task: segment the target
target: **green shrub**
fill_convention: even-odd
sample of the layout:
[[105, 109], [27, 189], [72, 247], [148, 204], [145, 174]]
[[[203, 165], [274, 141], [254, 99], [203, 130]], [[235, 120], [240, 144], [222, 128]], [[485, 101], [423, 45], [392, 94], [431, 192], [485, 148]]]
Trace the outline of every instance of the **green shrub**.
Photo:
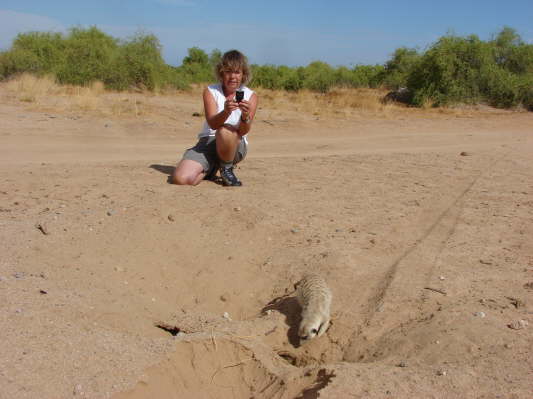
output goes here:
[[521, 81], [520, 88], [520, 97], [522, 105], [529, 111], [533, 111], [533, 75], [525, 78]]
[[396, 49], [391, 60], [386, 62], [382, 76], [383, 83], [387, 88], [395, 90], [401, 87], [406, 87], [409, 74], [420, 60], [421, 56], [416, 49], [411, 49], [404, 47]]
[[451, 36], [446, 36], [438, 40], [422, 57], [415, 65], [407, 79], [407, 86], [413, 93], [413, 100], [416, 105], [421, 105], [430, 100], [436, 105], [445, 105], [458, 102], [472, 103], [481, 100], [480, 79], [482, 65], [491, 69], [495, 65], [490, 46], [482, 42], [477, 36], [473, 35], [466, 38]]
[[95, 26], [88, 29], [76, 28], [72, 28], [68, 36], [62, 40], [61, 46], [62, 50], [61, 58], [57, 57], [55, 66], [52, 70], [60, 83], [68, 84], [85, 85], [97, 80], [103, 81], [107, 81], [110, 72], [111, 63], [118, 49], [117, 41], [110, 36], [100, 31]]
[[[463, 37], [452, 35], [443, 36], [422, 53], [405, 47], [398, 48], [384, 65], [358, 65], [352, 68], [341, 66], [335, 68], [322, 61], [315, 61], [304, 67], [295, 67], [268, 65], [253, 65], [251, 86], [277, 90], [297, 91], [303, 89], [324, 93], [335, 87], [378, 87], [383, 85], [392, 89], [407, 86], [413, 105], [422, 105], [429, 102], [438, 105], [484, 102], [500, 107], [514, 107], [521, 104], [529, 110], [533, 109], [533, 44], [525, 44], [514, 29], [505, 26], [492, 40], [483, 41], [474, 35]], [[209, 54], [197, 47], [188, 48], [188, 54], [178, 67], [167, 65], [161, 55], [161, 45], [155, 35], [139, 33], [126, 40], [118, 40], [93, 27], [85, 29], [76, 27], [69, 30], [68, 34], [44, 32], [31, 32], [19, 34], [14, 40], [10, 49], [0, 53], [0, 80], [21, 72], [55, 76], [60, 83], [85, 85], [97, 80], [103, 81], [107, 87], [120, 90], [136, 87], [152, 90], [167, 87], [185, 89], [192, 83], [205, 83], [214, 81], [214, 67], [223, 55], [217, 48]]]
[[35, 53], [29, 50], [21, 49], [14, 49], [0, 54], [0, 77], [3, 79], [15, 74], [24, 72], [28, 72], [36, 74], [42, 74], [42, 69], [40, 59]]
[[14, 74], [25, 72], [33, 73], [38, 75], [49, 74], [54, 74], [58, 65], [64, 62], [64, 48], [61, 35], [57, 33], [29, 32], [17, 35], [13, 42], [11, 49], [3, 53], [0, 59], [0, 72], [3, 77], [7, 77]]
[[178, 68], [178, 71], [188, 77], [189, 82], [200, 83], [211, 82], [214, 78], [214, 67], [213, 62], [218, 55], [216, 53], [212, 55], [211, 59], [203, 50], [197, 47], [188, 48], [188, 55], [183, 59], [182, 66]]
[[322, 93], [326, 93], [334, 86], [335, 82], [335, 72], [333, 68], [325, 62], [320, 61], [316, 61], [309, 64], [303, 71], [303, 87], [312, 91], [316, 91]]
[[366, 87], [375, 88], [381, 86], [383, 82], [384, 68], [382, 65], [358, 65], [353, 69], [354, 77], [354, 81], [356, 84], [352, 87]]

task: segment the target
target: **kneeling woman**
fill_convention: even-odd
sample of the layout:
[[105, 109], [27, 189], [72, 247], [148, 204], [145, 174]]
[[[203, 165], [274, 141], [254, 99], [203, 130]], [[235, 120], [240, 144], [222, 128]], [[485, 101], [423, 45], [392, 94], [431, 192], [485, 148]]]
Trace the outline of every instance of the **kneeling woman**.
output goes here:
[[257, 95], [245, 85], [250, 80], [250, 70], [245, 56], [237, 50], [232, 50], [225, 53], [216, 67], [216, 73], [220, 83], [208, 86], [203, 93], [203, 100], [206, 120], [203, 129], [199, 135], [199, 141], [195, 146], [187, 150], [175, 169], [172, 179], [175, 184], [186, 185], [197, 185], [205, 178], [214, 178], [219, 168], [222, 181], [225, 186], [242, 186], [241, 182], [235, 175], [233, 169], [234, 165], [243, 160], [247, 152], [247, 138], [257, 107]]

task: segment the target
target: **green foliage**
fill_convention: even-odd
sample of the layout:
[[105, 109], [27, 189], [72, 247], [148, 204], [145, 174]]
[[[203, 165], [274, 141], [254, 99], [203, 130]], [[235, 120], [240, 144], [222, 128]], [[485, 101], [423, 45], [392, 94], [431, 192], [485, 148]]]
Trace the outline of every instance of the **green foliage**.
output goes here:
[[222, 52], [218, 49], [213, 49], [209, 56], [209, 64], [210, 64], [212, 68], [215, 68], [222, 58]]
[[326, 63], [319, 61], [315, 61], [305, 67], [292, 68], [285, 66], [262, 65], [264, 66], [252, 65], [253, 78], [251, 85], [255, 87], [261, 87], [269, 89], [278, 90], [297, 91], [303, 89], [324, 93], [335, 87], [345, 87], [349, 88], [364, 87], [377, 87], [381, 85], [381, 78], [383, 71], [383, 66], [378, 65], [374, 66], [368, 66], [360, 65], [352, 69], [342, 66], [335, 69]]
[[452, 36], [445, 36], [438, 40], [422, 57], [409, 74], [407, 80], [407, 87], [413, 91], [415, 105], [421, 105], [428, 101], [432, 101], [437, 105], [445, 105], [450, 103], [462, 101], [467, 102], [474, 102], [480, 99], [479, 81], [480, 67], [490, 62], [490, 48], [475, 36], [464, 38]]
[[533, 45], [524, 44], [519, 36], [511, 28], [504, 28], [493, 41], [485, 42], [475, 36], [461, 37], [450, 35], [442, 37], [417, 60], [407, 75], [407, 86], [413, 95], [413, 103], [420, 106], [429, 101], [437, 106], [458, 103], [468, 103], [485, 102], [495, 106], [508, 108], [523, 104], [527, 107], [530, 90], [527, 85], [533, 75]]
[[88, 29], [72, 28], [69, 35], [60, 42], [60, 46], [62, 50], [61, 57], [56, 57], [57, 62], [49, 72], [54, 72], [59, 82], [63, 83], [81, 85], [98, 80], [105, 81], [109, 72], [109, 67], [112, 59], [118, 48], [117, 41], [94, 27]]
[[301, 69], [297, 68], [292, 68], [285, 66], [281, 66], [265, 65], [261, 66], [257, 65], [251, 65], [252, 73], [252, 77], [251, 86], [256, 87], [260, 87], [268, 89], [277, 90], [297, 91], [303, 88], [303, 73]]
[[188, 48], [188, 55], [183, 59], [182, 66], [177, 70], [187, 77], [188, 81], [195, 83], [211, 82], [214, 78], [214, 66], [213, 61], [216, 59], [221, 57], [220, 51], [214, 50], [211, 58], [201, 49], [197, 47]]
[[[438, 105], [483, 102], [500, 107], [511, 107], [522, 105], [528, 109], [533, 110], [533, 44], [525, 43], [514, 29], [506, 26], [489, 41], [483, 41], [474, 35], [462, 37], [449, 34], [442, 37], [423, 52], [404, 47], [398, 48], [384, 65], [357, 65], [351, 68], [345, 66], [333, 67], [323, 61], [315, 61], [304, 67], [295, 67], [268, 65], [253, 65], [251, 86], [277, 90], [297, 91], [303, 89], [324, 93], [336, 87], [354, 88], [383, 86], [393, 89], [407, 86], [413, 105], [433, 104]], [[126, 40], [115, 39], [94, 27], [86, 28], [74, 27], [65, 35], [47, 32], [31, 32], [20, 34], [15, 38], [10, 49], [0, 53], [0, 80], [25, 71], [40, 75], [52, 75], [61, 83], [85, 85], [97, 80], [104, 82], [107, 87], [120, 90], [136, 87], [151, 90], [166, 87], [185, 89], [192, 83], [207, 83], [215, 80], [214, 69], [223, 54], [216, 48], [209, 54], [197, 47], [191, 47], [179, 67], [167, 65], [161, 55], [161, 45], [155, 35], [139, 33]]]
[[167, 72], [165, 63], [161, 55], [161, 46], [158, 39], [153, 35], [148, 35], [139, 33], [121, 44], [112, 61], [113, 71], [104, 82], [107, 86], [117, 89], [125, 89], [132, 86], [153, 90], [166, 85], [165, 76]]
[[159, 87], [169, 86], [179, 88], [188, 87], [189, 80], [183, 74], [165, 63], [161, 55], [161, 45], [154, 35], [139, 33], [129, 39], [120, 41], [93, 27], [87, 29], [74, 27], [65, 35], [54, 33], [31, 32], [18, 35], [13, 42], [11, 49], [0, 54], [0, 77], [5, 78], [18, 73], [29, 72], [40, 75], [45, 74], [53, 75], [61, 83], [67, 84], [86, 85], [97, 80], [103, 81], [107, 87], [117, 89], [127, 89], [131, 87], [138, 87], [152, 90]]
[[354, 83], [351, 87], [366, 87], [375, 88], [381, 86], [383, 83], [384, 67], [381, 65], [358, 65], [353, 69], [354, 79]]
[[383, 84], [390, 89], [397, 89], [401, 87], [406, 87], [409, 74], [420, 60], [421, 56], [418, 53], [416, 49], [411, 49], [404, 47], [396, 49], [391, 59], [384, 65]]
[[29, 32], [17, 35], [10, 50], [3, 53], [0, 59], [0, 75], [4, 77], [23, 72], [29, 72], [40, 75], [54, 73], [58, 64], [64, 63], [64, 48], [61, 35], [56, 33]]
[[312, 91], [316, 91], [318, 92], [325, 93], [329, 91], [331, 87], [333, 87], [335, 83], [335, 71], [331, 66], [324, 62], [319, 61], [315, 61], [310, 64], [304, 69], [303, 74], [304, 79], [303, 83], [303, 87]]

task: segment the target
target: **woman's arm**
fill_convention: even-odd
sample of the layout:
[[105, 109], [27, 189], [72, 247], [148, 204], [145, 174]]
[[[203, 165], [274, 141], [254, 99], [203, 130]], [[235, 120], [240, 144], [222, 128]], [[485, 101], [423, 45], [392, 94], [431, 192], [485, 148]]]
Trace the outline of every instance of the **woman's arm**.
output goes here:
[[239, 108], [237, 103], [233, 100], [233, 95], [227, 97], [224, 105], [224, 109], [220, 112], [217, 111], [217, 105], [215, 99], [207, 87], [203, 93], [203, 97], [205, 116], [207, 122], [211, 129], [217, 130], [224, 125], [224, 123], [233, 111]]
[[258, 99], [256, 93], [253, 93], [249, 100], [249, 101], [244, 100], [239, 103], [238, 102], [238, 106], [241, 110], [241, 119], [238, 131], [238, 135], [242, 136], [246, 134], [250, 131], [252, 122], [256, 112], [258, 103]]

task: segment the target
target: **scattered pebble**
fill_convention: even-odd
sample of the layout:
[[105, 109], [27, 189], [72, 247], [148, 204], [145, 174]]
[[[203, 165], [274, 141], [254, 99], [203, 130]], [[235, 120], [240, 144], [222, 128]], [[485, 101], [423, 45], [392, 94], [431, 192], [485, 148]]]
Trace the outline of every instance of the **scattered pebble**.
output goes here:
[[444, 370], [439, 370], [438, 372], [437, 370], [437, 375], [440, 376], [446, 376], [447, 374], [448, 373]]
[[224, 318], [229, 321], [232, 321], [228, 312], [224, 312], [223, 314], [223, 318]]
[[47, 291], [41, 289], [40, 291], [39, 289], [40, 294], [44, 294], [42, 295], [47, 294]]
[[295, 228], [291, 228], [291, 232], [294, 233], [298, 233], [299, 231], [299, 229]]
[[73, 391], [73, 395], [84, 395], [84, 393], [81, 384], [77, 384], [74, 388]]
[[464, 151], [459, 154], [462, 156], [468, 156], [472, 155], [468, 152]]
[[526, 328], [528, 325], [529, 324], [527, 320], [522, 319], [511, 322], [512, 323], [508, 324], [508, 327], [514, 330], [518, 330]]
[[443, 281], [444, 279], [445, 281], [445, 277], [443, 276], [439, 276], [439, 280]]
[[111, 216], [115, 214], [117, 212], [113, 210], [108, 210], [107, 213], [108, 216]]
[[220, 296], [220, 300], [224, 302], [227, 302], [228, 299], [226, 294], [224, 294]]
[[512, 347], [513, 346], [507, 343], [503, 345], [505, 346], [504, 347], [507, 349], [511, 349]]
[[125, 269], [119, 266], [116, 266], [115, 265], [114, 270], [118, 272], [123, 272], [124, 270]]
[[49, 235], [51, 233], [46, 225], [47, 224], [42, 223], [38, 223], [34, 226], [39, 230], [45, 235]]
[[175, 220], [174, 216], [171, 214], [170, 213], [167, 217], [169, 221], [174, 222]]
[[241, 211], [241, 207], [234, 207], [233, 210], [237, 212]]
[[476, 312], [475, 311], [474, 316], [482, 318], [486, 317], [486, 316], [485, 312], [479, 311], [481, 312]]
[[397, 363], [397, 367], [399, 367], [403, 368], [407, 367], [407, 366], [406, 362], [402, 361], [398, 364]]
[[482, 264], [487, 265], [492, 265], [492, 262], [486, 260], [481, 259], [478, 261]]
[[510, 302], [514, 307], [518, 309], [523, 307], [525, 306], [525, 302], [519, 298], [511, 297], [505, 297], [510, 300]]
[[199, 117], [202, 115], [198, 112], [193, 112], [192, 116], [195, 117]]
[[531, 290], [533, 290], [533, 282], [527, 282], [529, 283], [525, 283], [523, 287], [526, 289]]
[[17, 279], [23, 278], [24, 277], [24, 273], [22, 272], [16, 272], [13, 274], [13, 278], [14, 277]]

